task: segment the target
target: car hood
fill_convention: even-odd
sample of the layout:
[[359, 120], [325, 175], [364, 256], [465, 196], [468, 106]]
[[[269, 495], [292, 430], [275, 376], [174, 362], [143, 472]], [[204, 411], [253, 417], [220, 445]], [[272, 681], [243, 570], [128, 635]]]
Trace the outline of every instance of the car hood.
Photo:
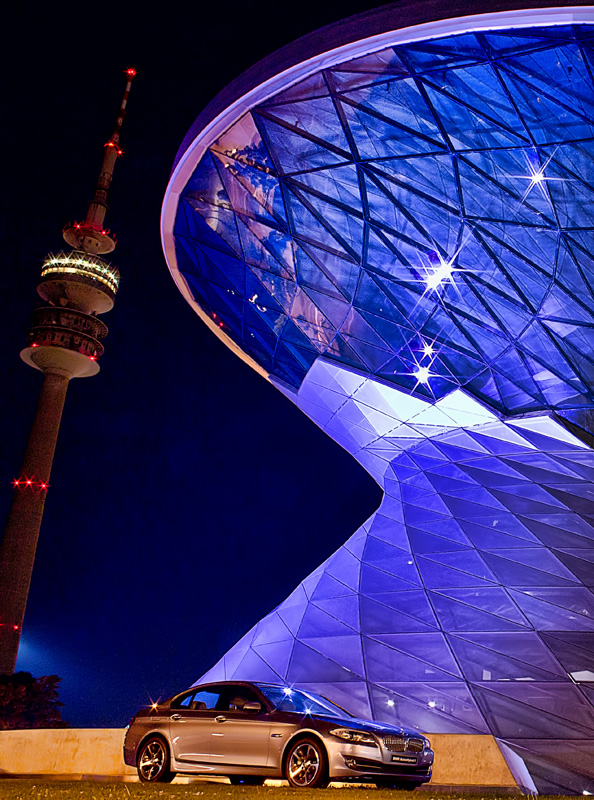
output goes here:
[[386, 725], [378, 722], [351, 717], [340, 718], [332, 716], [315, 715], [315, 718], [335, 727], [341, 727], [358, 730], [363, 730], [383, 735], [408, 736], [412, 736], [419, 737], [424, 736], [417, 731], [409, 728], [391, 725]]

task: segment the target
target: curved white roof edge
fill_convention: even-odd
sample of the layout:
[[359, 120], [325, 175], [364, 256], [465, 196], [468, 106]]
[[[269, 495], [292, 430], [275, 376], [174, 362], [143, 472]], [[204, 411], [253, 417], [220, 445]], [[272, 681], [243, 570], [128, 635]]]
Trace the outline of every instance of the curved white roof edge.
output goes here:
[[161, 217], [161, 239], [166, 261], [171, 274], [182, 295], [206, 325], [237, 355], [246, 363], [268, 380], [269, 374], [233, 342], [200, 307], [194, 299], [177, 265], [173, 231], [180, 195], [199, 161], [211, 144], [248, 111], [277, 93], [308, 77], [321, 69], [327, 69], [340, 63], [378, 51], [390, 46], [480, 31], [576, 24], [594, 24], [594, 5], [582, 6], [536, 8], [493, 12], [432, 21], [387, 31], [336, 47], [298, 63], [259, 84], [234, 101], [206, 125], [183, 154], [170, 178], [163, 201]]

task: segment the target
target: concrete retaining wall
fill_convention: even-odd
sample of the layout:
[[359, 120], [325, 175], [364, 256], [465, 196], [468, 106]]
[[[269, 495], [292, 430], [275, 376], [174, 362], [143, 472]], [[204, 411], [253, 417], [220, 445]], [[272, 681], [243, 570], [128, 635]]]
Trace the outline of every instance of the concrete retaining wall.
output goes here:
[[[137, 772], [124, 764], [122, 754], [124, 729], [58, 729], [51, 730], [0, 731], [0, 777], [27, 775], [63, 776], [68, 777], [101, 776], [133, 779]], [[487, 735], [458, 735], [434, 734], [430, 736], [436, 754], [433, 785], [466, 786], [516, 787], [516, 783], [494, 738]]]
[[124, 729], [44, 729], [31, 730], [0, 731], [0, 777], [7, 777], [13, 775], [65, 775], [113, 776], [136, 775], [136, 769], [124, 765], [122, 752], [124, 733]]

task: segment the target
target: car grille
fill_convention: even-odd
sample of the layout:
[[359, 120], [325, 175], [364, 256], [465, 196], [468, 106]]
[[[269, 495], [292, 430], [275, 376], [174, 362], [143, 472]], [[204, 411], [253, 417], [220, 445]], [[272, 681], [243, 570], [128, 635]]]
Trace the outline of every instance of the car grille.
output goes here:
[[419, 738], [408, 738], [404, 737], [384, 736], [384, 743], [387, 749], [392, 752], [421, 752], [424, 748], [424, 741]]

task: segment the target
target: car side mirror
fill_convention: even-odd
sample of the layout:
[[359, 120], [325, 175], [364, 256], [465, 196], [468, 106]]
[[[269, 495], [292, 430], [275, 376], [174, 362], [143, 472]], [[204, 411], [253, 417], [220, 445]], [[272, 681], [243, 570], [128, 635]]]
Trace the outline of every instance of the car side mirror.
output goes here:
[[262, 704], [258, 701], [251, 701], [245, 703], [243, 707], [243, 711], [256, 713], [262, 711]]

